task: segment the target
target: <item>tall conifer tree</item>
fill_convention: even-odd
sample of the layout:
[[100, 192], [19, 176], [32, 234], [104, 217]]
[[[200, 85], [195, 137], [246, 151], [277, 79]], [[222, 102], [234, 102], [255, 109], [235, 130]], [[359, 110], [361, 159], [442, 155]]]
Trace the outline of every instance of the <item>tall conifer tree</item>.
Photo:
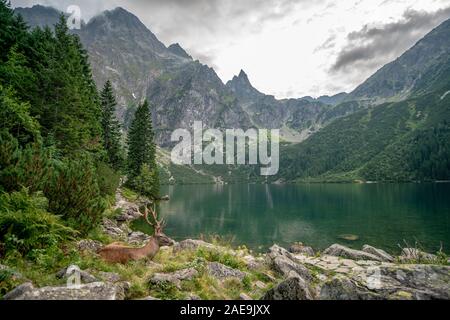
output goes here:
[[112, 86], [110, 81], [108, 80], [105, 84], [100, 96], [102, 111], [102, 118], [101, 120], [103, 132], [103, 144], [108, 156], [109, 164], [116, 170], [122, 169], [124, 159], [121, 144], [120, 142], [121, 134], [120, 124], [115, 115], [116, 104], [117, 105]]
[[157, 197], [159, 192], [159, 181], [156, 160], [156, 147], [154, 141], [154, 134], [150, 106], [146, 99], [143, 104], [139, 105], [129, 131], [128, 140], [128, 172], [131, 185], [138, 191], [148, 196]]

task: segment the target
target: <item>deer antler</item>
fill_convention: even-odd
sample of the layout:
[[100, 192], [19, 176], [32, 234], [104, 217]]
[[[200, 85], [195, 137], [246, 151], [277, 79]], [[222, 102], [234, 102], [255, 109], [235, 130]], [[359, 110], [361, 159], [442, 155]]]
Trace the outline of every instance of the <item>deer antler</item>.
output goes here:
[[[154, 203], [153, 208], [149, 208], [147, 203], [145, 206], [145, 210], [144, 217], [147, 223], [154, 228], [155, 232], [156, 233], [160, 233], [165, 225], [165, 221], [163, 219], [159, 220], [158, 219], [156, 211], [156, 206]], [[148, 217], [149, 212], [150, 210], [154, 223], [151, 222]]]

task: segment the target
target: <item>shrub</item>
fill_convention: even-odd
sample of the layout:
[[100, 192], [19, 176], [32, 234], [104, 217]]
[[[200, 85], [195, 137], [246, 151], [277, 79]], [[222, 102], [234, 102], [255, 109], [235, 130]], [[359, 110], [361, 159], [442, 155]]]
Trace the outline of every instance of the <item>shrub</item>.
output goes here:
[[95, 169], [88, 157], [85, 157], [78, 161], [68, 160], [60, 163], [56, 168], [54, 173], [47, 182], [43, 192], [49, 198], [49, 211], [61, 216], [69, 225], [77, 230], [84, 235], [97, 226], [101, 220], [102, 215], [105, 210], [107, 205], [105, 199], [101, 196], [96, 177]]
[[159, 177], [158, 170], [152, 170], [148, 165], [144, 164], [141, 168], [140, 174], [136, 177], [130, 180], [128, 183], [132, 189], [136, 191], [142, 195], [152, 198], [159, 196]]
[[110, 167], [106, 164], [102, 162], [98, 162], [96, 170], [98, 184], [101, 195], [106, 196], [114, 196], [116, 191], [119, 186], [121, 175], [115, 171]]
[[0, 241], [4, 243], [6, 252], [16, 250], [22, 254], [28, 254], [33, 250], [47, 249], [56, 245], [62, 241], [66, 240], [75, 235], [75, 231], [63, 224], [59, 217], [47, 212], [48, 200], [39, 193], [30, 195], [28, 190], [24, 189], [18, 192], [14, 192], [10, 194], [4, 193], [0, 195]]

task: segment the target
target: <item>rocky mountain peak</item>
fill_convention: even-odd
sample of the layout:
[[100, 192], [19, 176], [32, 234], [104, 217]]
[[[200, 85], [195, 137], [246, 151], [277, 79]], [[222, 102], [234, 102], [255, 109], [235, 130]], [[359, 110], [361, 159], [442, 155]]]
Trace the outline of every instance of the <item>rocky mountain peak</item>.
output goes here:
[[192, 57], [183, 49], [179, 43], [174, 43], [168, 47], [168, 50], [172, 53], [176, 55], [187, 59], [191, 59], [192, 61]]
[[232, 80], [228, 81], [226, 85], [236, 96], [242, 100], [247, 100], [254, 99], [263, 95], [263, 94], [253, 87], [245, 71], [241, 70], [238, 76], [234, 76]]

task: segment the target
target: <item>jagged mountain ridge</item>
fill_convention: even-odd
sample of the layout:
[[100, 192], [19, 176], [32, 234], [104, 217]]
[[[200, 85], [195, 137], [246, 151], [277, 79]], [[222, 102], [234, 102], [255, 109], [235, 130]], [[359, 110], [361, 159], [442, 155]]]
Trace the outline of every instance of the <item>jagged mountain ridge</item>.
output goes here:
[[[194, 121], [203, 121], [206, 127], [231, 128], [240, 128], [244, 129], [252, 127], [282, 128], [283, 138], [288, 141], [295, 142], [302, 141], [314, 131], [319, 113], [326, 109], [326, 105], [318, 101], [308, 101], [304, 99], [277, 100], [273, 97], [262, 94], [252, 87], [246, 75], [249, 90], [258, 93], [258, 100], [255, 95], [253, 103], [249, 106], [247, 101], [229, 86], [224, 85], [213, 69], [196, 61], [177, 43], [167, 47], [134, 15], [122, 8], [117, 8], [110, 11], [106, 11], [93, 18], [79, 30], [75, 31], [88, 51], [95, 81], [100, 88], [107, 79], [111, 80], [118, 96], [119, 107], [118, 115], [126, 127], [132, 118], [136, 104], [147, 97], [155, 108], [154, 118], [159, 144], [166, 147], [169, 143], [170, 132], [177, 128], [191, 128]], [[55, 24], [59, 11], [48, 7], [36, 6], [31, 8], [15, 9], [28, 21], [33, 21], [32, 26], [38, 25]], [[44, 19], [39, 23], [39, 16], [51, 16], [53, 19]], [[263, 102], [261, 109], [257, 105]]]

